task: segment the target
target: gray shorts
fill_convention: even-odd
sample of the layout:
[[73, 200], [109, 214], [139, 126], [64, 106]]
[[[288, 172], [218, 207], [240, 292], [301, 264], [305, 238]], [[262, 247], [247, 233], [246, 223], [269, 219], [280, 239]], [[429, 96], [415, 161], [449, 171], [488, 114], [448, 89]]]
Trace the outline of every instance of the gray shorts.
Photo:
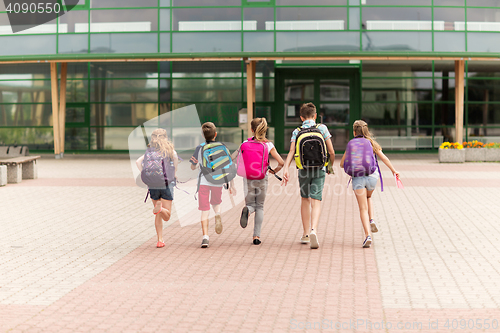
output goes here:
[[379, 179], [374, 177], [368, 176], [364, 176], [360, 177], [353, 177], [352, 180], [352, 186], [353, 190], [356, 190], [366, 188], [368, 192], [369, 191], [373, 191], [375, 188], [378, 180]]

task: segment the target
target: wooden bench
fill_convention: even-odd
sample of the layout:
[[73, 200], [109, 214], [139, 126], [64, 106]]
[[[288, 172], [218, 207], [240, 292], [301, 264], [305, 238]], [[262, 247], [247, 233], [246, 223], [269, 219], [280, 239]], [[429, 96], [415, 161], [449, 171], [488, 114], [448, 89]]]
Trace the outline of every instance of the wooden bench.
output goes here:
[[5, 159], [0, 159], [0, 165], [7, 165], [7, 183], [20, 183], [24, 179], [35, 179], [38, 177], [37, 170], [37, 165], [36, 160], [40, 158], [40, 156], [21, 156]]

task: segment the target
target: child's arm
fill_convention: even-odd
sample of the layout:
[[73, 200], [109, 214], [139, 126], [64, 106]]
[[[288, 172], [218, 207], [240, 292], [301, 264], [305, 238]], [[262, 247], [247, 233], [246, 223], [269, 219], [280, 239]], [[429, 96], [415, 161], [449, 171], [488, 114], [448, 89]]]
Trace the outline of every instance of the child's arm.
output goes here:
[[236, 150], [232, 153], [234, 154], [231, 154], [231, 159], [234, 161], [238, 155], [239, 151], [239, 150], [240, 149]]
[[290, 146], [290, 150], [289, 152], [283, 168], [284, 168], [283, 175], [283, 184], [286, 185], [287, 185], [289, 178], [289, 167], [291, 162], [294, 157], [295, 153], [295, 142], [291, 142]]
[[191, 158], [190, 157], [191, 169], [194, 170], [197, 168], [198, 162], [197, 158], [199, 150], [199, 145], [195, 150]]
[[235, 186], [234, 183], [234, 179], [230, 181], [229, 192], [231, 195], [235, 196], [237, 195], [237, 191]]
[[377, 155], [384, 164], [390, 169], [392, 173], [398, 177], [399, 177], [399, 174], [395, 169], [390, 161], [387, 157], [382, 151], [383, 150], [378, 150], [376, 153]]
[[138, 167], [139, 171], [143, 172], [142, 171], [142, 163], [144, 159], [144, 155], [143, 155], [137, 159], [136, 162], [136, 166]]
[[280, 171], [283, 168], [284, 162], [282, 158], [277, 151], [276, 148], [273, 148], [270, 153], [271, 153], [271, 156], [277, 160], [278, 164], [278, 165], [274, 170], [273, 168], [274, 173], [276, 173]]
[[178, 166], [179, 160], [178, 156], [175, 150], [174, 151], [174, 158], [173, 163], [174, 161], [175, 172], [177, 173]]
[[330, 138], [326, 140], [326, 144], [328, 152], [330, 156], [330, 164], [333, 169], [333, 166], [335, 158], [335, 152], [333, 146], [333, 145]]
[[340, 167], [343, 168], [344, 166], [345, 157], [345, 153], [344, 153], [340, 162]]

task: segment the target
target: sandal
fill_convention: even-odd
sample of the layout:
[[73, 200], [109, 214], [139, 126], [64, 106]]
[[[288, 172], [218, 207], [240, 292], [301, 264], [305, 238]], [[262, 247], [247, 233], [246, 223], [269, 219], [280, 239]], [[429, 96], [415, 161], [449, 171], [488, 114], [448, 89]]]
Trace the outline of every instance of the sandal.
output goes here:
[[165, 246], [165, 243], [160, 241], [158, 241], [157, 244], [157, 248], [161, 248]]

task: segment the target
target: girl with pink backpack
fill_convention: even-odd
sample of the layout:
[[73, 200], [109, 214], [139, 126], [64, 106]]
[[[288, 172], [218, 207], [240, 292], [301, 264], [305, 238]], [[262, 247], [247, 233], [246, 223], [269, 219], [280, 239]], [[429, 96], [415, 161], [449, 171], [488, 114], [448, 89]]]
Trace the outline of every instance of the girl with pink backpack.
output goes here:
[[[254, 136], [243, 142], [240, 147], [237, 162], [237, 174], [244, 178], [245, 201], [246, 205], [241, 212], [240, 224], [243, 229], [247, 227], [249, 214], [255, 213], [253, 240], [253, 244], [257, 245], [261, 244], [260, 235], [264, 214], [264, 204], [266, 196], [268, 181], [267, 172], [275, 175], [284, 166], [284, 162], [271, 141], [266, 140], [266, 133], [268, 128], [266, 118], [254, 118], [251, 123], [251, 129]], [[278, 165], [274, 170], [269, 167], [269, 154], [278, 161]]]
[[365, 236], [365, 240], [363, 243], [363, 248], [369, 248], [372, 242], [371, 233], [379, 232], [377, 226], [373, 218], [373, 205], [371, 197], [378, 181], [380, 177], [383, 191], [383, 185], [379, 167], [377, 157], [387, 165], [397, 179], [399, 178], [399, 174], [392, 165], [390, 161], [382, 151], [381, 147], [372, 137], [371, 133], [369, 132], [367, 123], [362, 120], [358, 120], [353, 123], [354, 139], [350, 140], [340, 163], [346, 173], [352, 177], [352, 187], [357, 200], [360, 212], [360, 217], [363, 225]]

